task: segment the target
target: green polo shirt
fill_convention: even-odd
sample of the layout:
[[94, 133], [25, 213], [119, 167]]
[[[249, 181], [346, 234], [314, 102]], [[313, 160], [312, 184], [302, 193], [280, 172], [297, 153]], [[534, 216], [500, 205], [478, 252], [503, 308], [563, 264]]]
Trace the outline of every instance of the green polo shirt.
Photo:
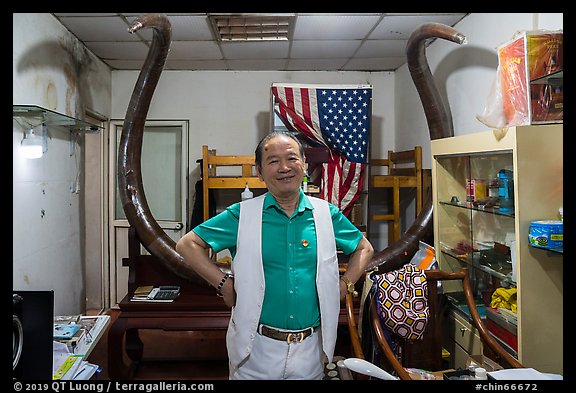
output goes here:
[[[287, 216], [270, 193], [266, 195], [263, 205], [262, 238], [262, 251], [265, 282], [265, 292], [260, 322], [274, 327], [295, 330], [320, 325], [319, 305], [315, 282], [317, 262], [316, 233], [312, 211], [314, 207], [301, 190], [299, 205], [291, 217]], [[216, 216], [195, 227], [193, 231], [207, 243], [216, 253], [228, 248], [233, 258], [235, 256], [241, 203], [235, 203]], [[336, 206], [329, 204], [335, 236], [337, 249], [347, 255], [353, 252], [362, 238], [362, 234], [341, 212]]]

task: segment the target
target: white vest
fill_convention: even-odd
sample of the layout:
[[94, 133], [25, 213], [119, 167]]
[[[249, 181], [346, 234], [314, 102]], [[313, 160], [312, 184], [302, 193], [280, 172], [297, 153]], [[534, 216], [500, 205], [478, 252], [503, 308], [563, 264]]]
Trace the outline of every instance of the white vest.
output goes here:
[[[230, 367], [230, 374], [233, 374], [238, 366], [251, 352], [253, 340], [256, 335], [264, 297], [265, 287], [262, 259], [262, 212], [265, 195], [241, 202], [236, 253], [232, 266], [236, 296], [236, 304], [232, 311], [226, 338]], [[308, 197], [314, 207], [313, 212], [317, 238], [317, 267], [316, 284], [318, 295], [321, 320], [321, 333], [323, 350], [329, 361], [332, 361], [337, 335], [338, 317], [340, 309], [339, 276], [335, 237], [328, 203], [320, 198]]]

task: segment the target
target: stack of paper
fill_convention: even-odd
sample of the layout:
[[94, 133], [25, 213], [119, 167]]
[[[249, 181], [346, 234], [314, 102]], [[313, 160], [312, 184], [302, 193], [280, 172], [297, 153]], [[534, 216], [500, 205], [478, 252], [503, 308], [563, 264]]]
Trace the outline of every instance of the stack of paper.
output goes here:
[[563, 379], [562, 375], [556, 374], [547, 373], [543, 373], [532, 368], [513, 368], [511, 369], [506, 369], [489, 372], [487, 373], [490, 378], [497, 380], [561, 380]]
[[99, 368], [98, 366], [83, 360], [84, 356], [70, 353], [66, 344], [57, 341], [53, 341], [53, 380], [89, 380]]

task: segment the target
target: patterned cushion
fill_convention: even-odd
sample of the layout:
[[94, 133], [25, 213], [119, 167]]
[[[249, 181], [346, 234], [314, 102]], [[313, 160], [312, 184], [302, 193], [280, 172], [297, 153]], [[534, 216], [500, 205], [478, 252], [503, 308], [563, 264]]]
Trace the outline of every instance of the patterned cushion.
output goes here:
[[425, 271], [408, 264], [397, 270], [383, 274], [372, 273], [370, 277], [374, 284], [376, 292], [376, 300], [379, 317], [384, 325], [397, 335], [407, 340], [416, 340], [422, 338], [428, 321], [429, 311], [427, 300], [428, 292]]

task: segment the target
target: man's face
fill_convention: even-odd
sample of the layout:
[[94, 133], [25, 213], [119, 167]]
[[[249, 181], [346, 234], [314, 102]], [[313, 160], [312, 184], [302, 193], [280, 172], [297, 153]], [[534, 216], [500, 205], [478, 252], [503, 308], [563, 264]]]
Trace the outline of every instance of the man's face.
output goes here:
[[304, 161], [301, 156], [297, 142], [288, 136], [280, 135], [271, 139], [263, 146], [262, 163], [262, 168], [258, 171], [259, 178], [265, 182], [270, 193], [275, 196], [280, 197], [286, 197], [299, 192], [304, 174], [305, 166]]

